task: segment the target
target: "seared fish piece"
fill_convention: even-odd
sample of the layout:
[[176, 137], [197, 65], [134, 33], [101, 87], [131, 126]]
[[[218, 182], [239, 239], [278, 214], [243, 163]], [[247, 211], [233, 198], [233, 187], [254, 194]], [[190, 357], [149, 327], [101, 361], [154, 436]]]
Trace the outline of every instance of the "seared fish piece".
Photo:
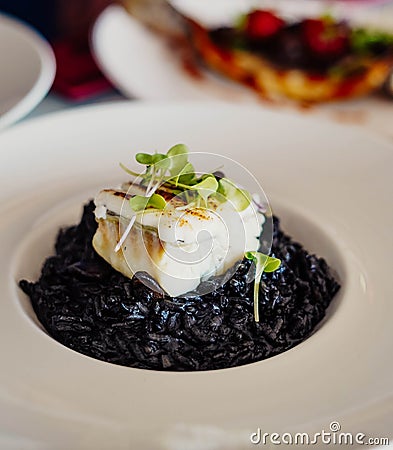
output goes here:
[[[148, 209], [141, 213], [135, 213], [131, 208], [128, 200], [134, 195], [144, 195], [144, 188], [125, 183], [120, 190], [110, 189], [100, 191], [95, 200], [98, 228], [93, 240], [94, 249], [114, 268], [130, 278], [138, 271], [144, 271], [150, 274], [171, 297], [181, 296], [197, 288], [201, 281], [223, 273], [241, 259], [246, 251], [256, 251], [259, 247], [259, 238], [265, 219], [262, 213], [257, 212], [251, 204], [241, 212], [235, 210], [230, 202], [220, 203], [209, 202], [208, 208], [189, 207], [164, 191], [156, 191], [167, 199], [167, 207], [163, 210]], [[131, 220], [132, 225], [123, 242], [119, 251], [114, 250], [123, 236]]]

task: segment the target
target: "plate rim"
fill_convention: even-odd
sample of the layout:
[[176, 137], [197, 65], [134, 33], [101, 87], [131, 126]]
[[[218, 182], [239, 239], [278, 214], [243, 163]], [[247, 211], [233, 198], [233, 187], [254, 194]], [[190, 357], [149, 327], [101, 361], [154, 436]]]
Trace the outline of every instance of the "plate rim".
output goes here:
[[0, 117], [0, 131], [23, 118], [35, 108], [50, 90], [54, 80], [56, 72], [56, 60], [52, 48], [46, 39], [35, 29], [27, 23], [9, 14], [0, 12], [0, 26], [4, 23], [6, 27], [13, 28], [27, 40], [36, 53], [40, 61], [40, 73], [27, 94], [3, 114]]

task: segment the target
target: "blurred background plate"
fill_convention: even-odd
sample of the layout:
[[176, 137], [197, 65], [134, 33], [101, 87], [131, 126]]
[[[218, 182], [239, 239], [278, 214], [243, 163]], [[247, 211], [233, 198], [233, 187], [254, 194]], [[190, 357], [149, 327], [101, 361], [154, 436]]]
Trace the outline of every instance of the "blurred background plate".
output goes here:
[[[319, 16], [328, 13], [338, 18], [350, 18], [351, 22], [362, 24], [373, 25], [391, 32], [393, 25], [392, 4], [391, 0], [295, 0], [248, 0], [216, 0], [212, 2], [208, 0], [168, 0], [169, 4], [186, 16], [190, 17], [208, 27], [214, 27], [232, 23], [239, 15], [254, 9], [266, 9], [273, 10], [288, 19], [310, 16]], [[125, 3], [134, 3], [142, 0], [126, 0]]]
[[138, 20], [129, 14], [123, 7], [114, 5], [105, 9], [94, 25], [92, 36], [92, 48], [99, 66], [104, 73], [123, 94], [130, 98], [137, 98], [145, 100], [166, 100], [170, 101], [181, 100], [224, 98], [228, 100], [245, 101], [256, 101], [255, 96], [234, 83], [227, 81], [209, 73], [201, 77], [196, 73], [192, 75], [185, 69], [173, 48], [168, 45], [167, 41], [147, 28]]
[[50, 46], [42, 37], [31, 28], [23, 23], [4, 15], [0, 14], [0, 129], [5, 127], [20, 119], [30, 112], [43, 98], [49, 90], [53, 82], [56, 68], [55, 60]]
[[[195, 66], [194, 62], [184, 58], [181, 48], [173, 48], [163, 37], [161, 31], [165, 34], [172, 32], [175, 43], [179, 30], [175, 21], [169, 21], [163, 0], [145, 3], [138, 0], [129, 0], [126, 6], [134, 15], [130, 14], [124, 7], [113, 5], [104, 10], [94, 25], [91, 41], [92, 49], [98, 65], [112, 83], [128, 98], [138, 98], [144, 100], [194, 100], [219, 99], [239, 103], [257, 103], [264, 109], [278, 108], [300, 114], [313, 115], [339, 122], [364, 127], [393, 138], [393, 130], [391, 126], [391, 118], [393, 114], [393, 101], [386, 96], [375, 94], [367, 97], [340, 102], [315, 105], [311, 108], [304, 108], [293, 102], [274, 104], [262, 100], [251, 90], [205, 69]], [[360, 10], [354, 9], [359, 22], [366, 17], [375, 23], [382, 17], [393, 17], [382, 12], [393, 12], [393, 2], [379, 9], [370, 11], [365, 7]], [[221, 15], [223, 8], [218, 9], [219, 3], [211, 11], [212, 18], [216, 9]], [[195, 0], [182, 3], [184, 9], [191, 4], [195, 5]], [[243, 3], [243, 9], [246, 2], [238, 0], [229, 5]], [[348, 5], [347, 10], [341, 9], [343, 14], [351, 9]], [[152, 4], [149, 9], [144, 8], [147, 3]], [[144, 26], [141, 21], [148, 22], [149, 27]], [[201, 8], [206, 14], [206, 8]]]

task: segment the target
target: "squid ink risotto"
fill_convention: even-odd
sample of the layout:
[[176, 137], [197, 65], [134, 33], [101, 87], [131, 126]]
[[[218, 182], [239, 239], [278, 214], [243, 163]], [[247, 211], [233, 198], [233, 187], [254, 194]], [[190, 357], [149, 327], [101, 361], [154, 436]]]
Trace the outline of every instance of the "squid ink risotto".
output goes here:
[[[136, 179], [116, 189], [104, 189], [92, 201], [86, 204], [79, 224], [59, 231], [54, 254], [45, 261], [38, 282], [20, 280], [20, 287], [29, 296], [36, 315], [50, 336], [73, 350], [103, 361], [135, 368], [176, 371], [191, 371], [221, 369], [252, 363], [277, 355], [304, 341], [321, 321], [340, 286], [324, 259], [309, 253], [282, 230], [278, 218], [270, 216], [249, 193], [219, 172], [198, 175], [189, 161], [187, 147], [179, 144], [164, 154], [136, 154], [137, 161], [146, 167], [143, 175], [124, 169]], [[270, 233], [271, 247], [269, 254], [262, 252], [264, 238]]]

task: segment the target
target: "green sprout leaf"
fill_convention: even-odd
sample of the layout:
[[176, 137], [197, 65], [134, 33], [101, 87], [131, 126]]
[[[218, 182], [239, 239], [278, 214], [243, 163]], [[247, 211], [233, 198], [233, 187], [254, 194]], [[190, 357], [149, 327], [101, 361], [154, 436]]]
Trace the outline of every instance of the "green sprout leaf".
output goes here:
[[137, 195], [133, 196], [129, 201], [130, 206], [135, 212], [139, 212], [144, 210], [150, 208], [158, 210], [162, 210], [166, 207], [166, 203], [165, 198], [158, 194], [153, 194], [152, 196], [148, 197]]
[[226, 178], [219, 179], [218, 193], [225, 197], [229, 201], [230, 201], [238, 212], [242, 211], [250, 205], [251, 201], [251, 196], [249, 192], [245, 190], [239, 188], [230, 180]]
[[265, 264], [263, 271], [267, 273], [270, 273], [275, 271], [278, 270], [281, 264], [281, 260], [277, 258], [272, 257], [268, 257], [268, 258]]
[[200, 182], [196, 184], [189, 187], [190, 190], [194, 190], [198, 192], [199, 195], [203, 200], [206, 206], [207, 205], [207, 201], [209, 196], [217, 192], [218, 187], [218, 183], [215, 177], [211, 175], [207, 177]]
[[170, 149], [167, 153], [167, 158], [168, 156], [170, 163], [169, 170], [171, 177], [177, 176], [185, 167], [188, 163], [188, 148], [183, 144], [177, 144]]
[[[146, 170], [144, 174], [139, 174], [134, 172], [121, 164], [120, 165], [128, 174], [142, 178], [141, 184], [146, 186], [148, 196], [156, 190], [161, 185], [165, 186], [166, 190], [178, 194], [184, 191], [186, 199], [197, 204], [203, 202], [206, 207], [209, 197], [217, 193], [222, 195], [215, 197], [221, 202], [226, 201], [230, 201], [236, 210], [240, 212], [247, 208], [250, 204], [251, 200], [251, 196], [249, 192], [236, 186], [232, 181], [226, 178], [217, 179], [212, 173], [205, 174], [198, 178], [196, 174], [193, 166], [188, 160], [189, 149], [183, 144], [177, 144], [169, 149], [166, 154], [158, 153], [151, 154], [145, 153], [137, 153], [136, 158], [137, 162], [146, 165]], [[146, 203], [146, 200], [138, 199], [140, 200], [133, 200], [133, 204], [137, 211], [153, 205]], [[190, 191], [193, 191], [190, 196]]]
[[154, 157], [153, 166], [156, 171], [161, 171], [163, 176], [165, 174], [167, 170], [170, 166], [170, 162], [169, 158], [165, 155], [159, 154], [155, 154]]
[[263, 272], [272, 272], [276, 270], [280, 267], [281, 263], [279, 259], [272, 257], [256, 251], [249, 251], [251, 252], [246, 252], [245, 257], [255, 263], [255, 269], [254, 292], [254, 318], [256, 322], [259, 322], [259, 291], [260, 283]]
[[135, 211], [140, 211], [145, 209], [146, 208], [149, 201], [149, 197], [145, 197], [137, 195], [136, 195], [129, 200], [130, 207]]
[[146, 165], [150, 165], [152, 164], [153, 156], [149, 154], [145, 153], [137, 153], [135, 157], [136, 161], [141, 164]]
[[152, 155], [152, 163], [155, 164], [167, 158], [167, 155], [160, 153], [156, 153]]
[[250, 205], [251, 201], [251, 196], [249, 192], [245, 190], [241, 189], [237, 189], [237, 191], [236, 191], [231, 199], [232, 202], [235, 206], [236, 210], [240, 212], [244, 210]]
[[188, 161], [185, 165], [179, 172], [174, 179], [176, 187], [179, 183], [184, 184], [186, 185], [192, 182], [192, 181], [195, 177], [195, 171], [193, 165], [189, 162]]
[[178, 155], [186, 155], [189, 153], [188, 148], [186, 145], [182, 144], [177, 144], [169, 149], [167, 153], [167, 156], [170, 157]]
[[[189, 173], [186, 169], [179, 177], [178, 182], [182, 184], [189, 185], [194, 185], [196, 180], [196, 176], [194, 171], [189, 171]], [[193, 166], [189, 163], [192, 168], [193, 170]]]

